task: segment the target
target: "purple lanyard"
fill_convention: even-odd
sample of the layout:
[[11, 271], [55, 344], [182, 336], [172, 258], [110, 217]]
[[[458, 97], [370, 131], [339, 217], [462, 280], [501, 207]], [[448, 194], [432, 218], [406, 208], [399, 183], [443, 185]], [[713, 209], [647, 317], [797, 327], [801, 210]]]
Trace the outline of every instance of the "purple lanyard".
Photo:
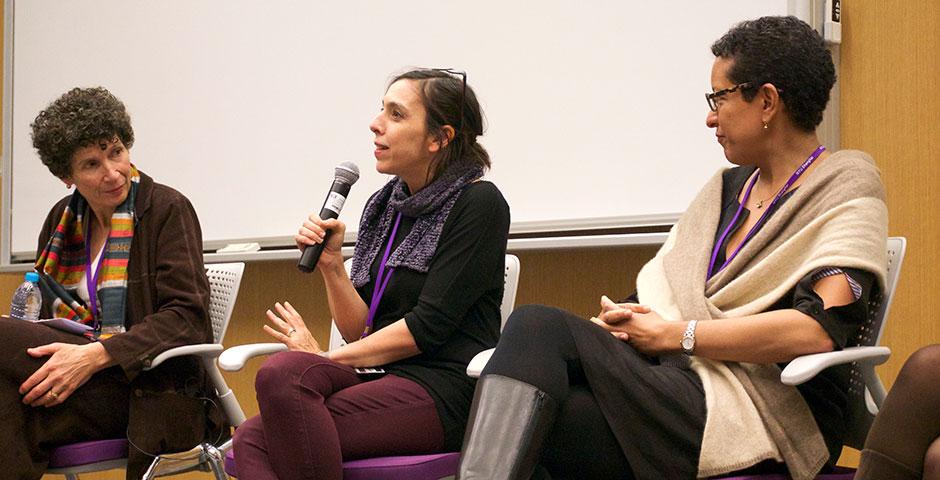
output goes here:
[[400, 211], [397, 216], [388, 240], [388, 243], [381, 261], [371, 300], [365, 329], [361, 337], [364, 338], [371, 333], [375, 317], [379, 304], [394, 270], [394, 267], [390, 267], [386, 270], [387, 261], [390, 255], [399, 224], [402, 216]]
[[732, 253], [718, 269], [713, 272], [718, 254], [724, 242], [736, 223], [749, 198], [751, 191], [759, 177], [759, 170], [748, 186], [743, 199], [740, 203], [735, 215], [714, 246], [709, 265], [707, 279], [724, 269], [758, 230], [768, 215], [781, 198], [813, 162], [825, 151], [825, 147], [820, 145], [795, 171], [787, 182], [778, 192], [771, 203], [745, 237]]
[[103, 246], [93, 276], [91, 270], [91, 266], [93, 259], [91, 255], [88, 233], [90, 229], [90, 223], [86, 225], [85, 240], [86, 260], [85, 271], [85, 279], [89, 297], [89, 305], [91, 310], [91, 314], [97, 324], [98, 311], [97, 306], [97, 282], [104, 256], [105, 250], [108, 245], [108, 239], [107, 237]]

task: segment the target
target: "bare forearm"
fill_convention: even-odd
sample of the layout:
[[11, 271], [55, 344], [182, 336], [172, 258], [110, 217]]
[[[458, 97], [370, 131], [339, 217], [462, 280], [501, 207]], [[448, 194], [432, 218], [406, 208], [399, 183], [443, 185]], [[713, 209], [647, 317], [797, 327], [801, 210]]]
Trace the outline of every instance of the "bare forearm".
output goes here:
[[337, 327], [344, 338], [351, 340], [359, 338], [364, 330], [368, 313], [368, 307], [360, 298], [342, 264], [340, 262], [337, 267], [325, 268], [320, 270], [325, 284], [328, 302], [330, 310]]
[[[794, 309], [785, 309], [732, 319], [721, 319], [699, 322], [696, 331], [695, 355], [717, 360], [757, 363], [775, 363], [788, 361], [800, 355], [830, 351], [834, 348], [830, 337], [816, 320]], [[676, 337], [675, 345], [678, 346], [687, 322], [669, 322], [680, 324], [672, 327], [675, 331], [670, 335]]]
[[404, 320], [402, 319], [364, 338], [329, 352], [330, 359], [339, 363], [355, 367], [367, 367], [385, 364], [416, 355], [420, 353], [415, 341]]

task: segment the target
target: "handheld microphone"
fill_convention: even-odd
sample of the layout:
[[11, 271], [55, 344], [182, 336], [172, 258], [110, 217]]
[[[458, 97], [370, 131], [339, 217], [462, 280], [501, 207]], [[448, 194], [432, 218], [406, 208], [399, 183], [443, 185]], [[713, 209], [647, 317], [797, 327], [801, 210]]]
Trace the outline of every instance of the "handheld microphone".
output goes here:
[[[334, 219], [338, 217], [351, 187], [359, 179], [359, 169], [353, 162], [343, 162], [335, 167], [335, 174], [332, 186], [319, 214], [321, 219]], [[297, 266], [300, 271], [308, 273], [314, 270], [325, 245], [331, 233], [330, 229], [326, 230], [322, 243], [307, 246], [304, 250], [301, 258]]]

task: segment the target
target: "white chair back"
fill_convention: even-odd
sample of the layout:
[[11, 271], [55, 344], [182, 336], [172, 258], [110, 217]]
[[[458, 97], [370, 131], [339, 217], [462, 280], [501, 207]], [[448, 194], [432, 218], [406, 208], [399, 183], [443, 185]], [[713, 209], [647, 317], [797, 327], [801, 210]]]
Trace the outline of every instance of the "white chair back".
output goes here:
[[211, 321], [215, 343], [221, 343], [228, 326], [237, 296], [245, 266], [244, 263], [222, 263], [206, 265], [206, 272], [210, 286], [209, 315]]
[[[520, 264], [519, 259], [515, 255], [507, 254], [505, 260], [504, 283], [504, 293], [500, 309], [501, 319], [501, 323], [500, 328], [502, 329], [514, 307], [517, 290], [520, 271]], [[347, 343], [343, 338], [336, 326], [335, 322], [331, 322], [331, 327], [329, 349], [337, 348]], [[351, 270], [352, 258], [343, 263], [348, 273]]]
[[[884, 387], [871, 365], [862, 367], [857, 363], [851, 363], [850, 382], [848, 394], [846, 415], [847, 429], [844, 444], [860, 450], [863, 446], [874, 417], [886, 394]], [[887, 244], [887, 276], [885, 290], [870, 299], [868, 317], [865, 325], [861, 326], [853, 346], [879, 346], [897, 285], [906, 249], [906, 239], [902, 237], [889, 237]]]
[[505, 258], [504, 283], [504, 293], [500, 309], [501, 317], [501, 322], [500, 329], [501, 332], [514, 308], [516, 296], [518, 288], [519, 278], [521, 268], [519, 259], [515, 255], [507, 254]]

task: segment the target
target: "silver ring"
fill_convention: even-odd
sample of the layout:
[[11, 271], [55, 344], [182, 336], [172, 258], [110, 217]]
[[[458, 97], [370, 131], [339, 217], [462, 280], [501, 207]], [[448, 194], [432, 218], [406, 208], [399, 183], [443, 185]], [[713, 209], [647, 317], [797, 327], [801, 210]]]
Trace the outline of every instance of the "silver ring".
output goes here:
[[286, 335], [289, 337], [293, 335], [292, 334], [296, 332], [296, 330], [295, 328], [291, 328], [287, 333]]

